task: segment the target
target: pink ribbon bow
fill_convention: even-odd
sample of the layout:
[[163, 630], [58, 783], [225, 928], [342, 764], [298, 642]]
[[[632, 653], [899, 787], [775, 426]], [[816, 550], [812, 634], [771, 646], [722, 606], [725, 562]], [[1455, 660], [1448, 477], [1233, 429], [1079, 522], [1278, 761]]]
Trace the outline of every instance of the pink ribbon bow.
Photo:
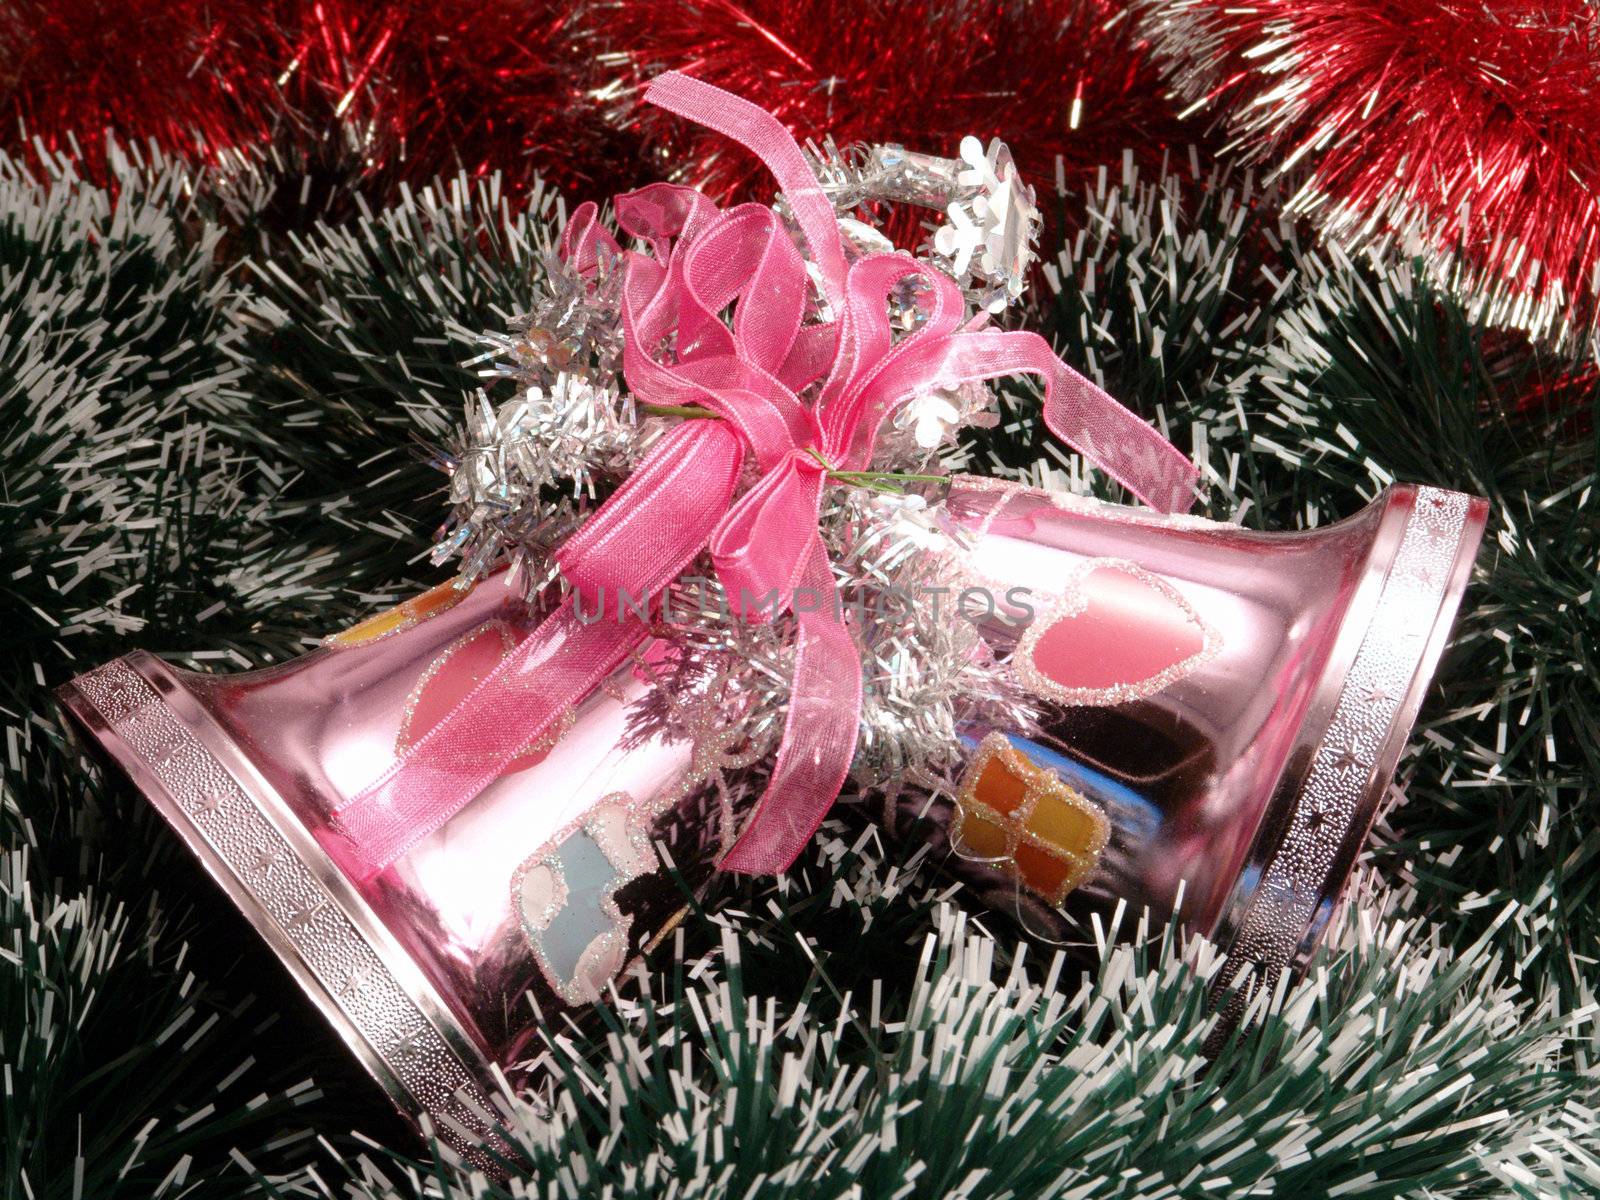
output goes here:
[[[757, 153], [775, 177], [805, 241], [834, 321], [806, 324], [810, 277], [794, 239], [770, 208], [749, 203], [724, 211], [693, 189], [659, 183], [617, 198], [617, 224], [652, 250], [624, 252], [599, 224], [595, 205], [581, 205], [562, 234], [562, 256], [580, 273], [591, 274], [604, 255], [622, 261], [623, 376], [642, 404], [704, 407], [719, 419], [689, 419], [666, 435], [625, 482], [555, 555], [566, 582], [597, 612], [610, 595], [618, 611], [598, 621], [579, 620], [575, 604], [559, 607], [380, 778], [337, 810], [363, 873], [380, 871], [470, 801], [570, 706], [579, 702], [647, 636], [647, 625], [616, 598], [658, 597], [706, 547], [731, 604], [748, 620], [765, 620], [792, 606], [798, 630], [791, 698], [770, 784], [721, 866], [751, 874], [783, 871], [809, 840], [844, 784], [854, 753], [861, 700], [860, 658], [842, 614], [817, 519], [829, 470], [866, 470], [883, 423], [905, 402], [934, 389], [1024, 372], [1043, 378], [1043, 416], [1050, 430], [1162, 512], [1187, 509], [1193, 494], [1194, 467], [1150, 427], [1059, 361], [1036, 333], [963, 328], [964, 302], [956, 281], [902, 253], [876, 254], [848, 263], [835, 212], [794, 140], [773, 116], [750, 103], [689, 77], [669, 72], [652, 83], [646, 100], [723, 133]], [[909, 275], [929, 288], [925, 322], [897, 343], [892, 336], [886, 300]], [[760, 476], [736, 497], [747, 456]], [[799, 396], [821, 380], [814, 405]]]

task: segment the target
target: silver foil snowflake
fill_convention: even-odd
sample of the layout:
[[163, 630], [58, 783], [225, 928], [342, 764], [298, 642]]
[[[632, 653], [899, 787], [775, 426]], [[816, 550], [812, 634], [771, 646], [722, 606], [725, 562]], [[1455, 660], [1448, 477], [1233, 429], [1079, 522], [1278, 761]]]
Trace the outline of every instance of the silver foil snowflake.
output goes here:
[[995, 314], [1024, 295], [1042, 221], [1033, 190], [1021, 180], [1008, 148], [996, 138], [985, 150], [978, 138], [963, 138], [959, 158], [951, 159], [913, 152], [894, 144], [837, 148], [831, 141], [807, 146], [808, 158], [836, 209], [853, 224], [847, 227], [847, 244], [865, 249], [866, 240], [853, 226], [866, 224], [849, 215], [879, 202], [910, 205], [938, 211], [943, 216], [924, 249], [932, 263], [958, 280], [975, 307]]
[[961, 143], [961, 161], [966, 167], [956, 174], [961, 193], [946, 206], [947, 222], [933, 235], [934, 250], [950, 262], [951, 272], [957, 279], [977, 284], [976, 304], [987, 311], [998, 312], [1024, 294], [1041, 223], [1033, 190], [1022, 182], [1007, 147], [996, 138], [985, 151], [977, 138], [968, 136]]

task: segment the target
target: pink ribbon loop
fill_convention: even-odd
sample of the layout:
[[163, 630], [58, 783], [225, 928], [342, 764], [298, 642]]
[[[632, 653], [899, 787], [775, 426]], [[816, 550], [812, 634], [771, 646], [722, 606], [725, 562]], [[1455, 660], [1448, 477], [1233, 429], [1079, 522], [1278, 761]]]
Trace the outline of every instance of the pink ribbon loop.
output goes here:
[[[566, 606], [552, 614], [380, 778], [338, 809], [359, 874], [377, 873], [466, 804], [569, 707], [580, 702], [647, 634], [615, 598], [653, 602], [704, 549], [710, 551], [719, 581], [741, 619], [766, 620], [792, 610], [796, 630], [792, 692], [769, 785], [724, 862], [724, 869], [756, 873], [783, 871], [797, 856], [839, 794], [854, 756], [862, 689], [859, 654], [845, 622], [817, 521], [829, 470], [867, 470], [880, 432], [899, 407], [931, 389], [1022, 373], [1042, 379], [1046, 426], [1162, 512], [1189, 507], [1195, 469], [1148, 425], [1059, 361], [1036, 334], [963, 328], [964, 300], [954, 280], [902, 253], [871, 255], [848, 265], [834, 209], [794, 140], [776, 119], [754, 105], [693, 79], [670, 72], [653, 82], [646, 100], [725, 134], [754, 151], [773, 173], [800, 228], [835, 320], [806, 324], [811, 278], [791, 235], [771, 208], [745, 204], [724, 212], [692, 189], [660, 183], [617, 198], [618, 225], [650, 251], [622, 250], [589, 203], [576, 209], [561, 238], [561, 255], [585, 279], [620, 261], [624, 378], [641, 405], [700, 406], [719, 419], [688, 421], [670, 432], [555, 556], [565, 580], [584, 600], [617, 608], [588, 624]], [[897, 342], [889, 323], [886, 298], [909, 275], [926, 283], [921, 326]], [[742, 496], [735, 493], [747, 457], [761, 476]], [[821, 380], [815, 408], [799, 395]]]
[[565, 225], [560, 236], [559, 251], [562, 259], [578, 273], [586, 278], [593, 277], [602, 261], [614, 262], [620, 259], [620, 248], [615, 239], [599, 222], [599, 207], [591, 201], [582, 204], [575, 210]]
[[836, 306], [841, 302], [846, 266], [843, 243], [832, 201], [828, 198], [793, 137], [773, 115], [754, 104], [707, 83], [676, 72], [667, 72], [654, 79], [646, 92], [645, 101], [730, 137], [756, 154], [771, 173], [785, 197], [808, 244], [811, 259], [819, 265], [827, 299]]
[[729, 597], [743, 609], [745, 596], [772, 596], [771, 602], [746, 613], [751, 620], [774, 616], [788, 607], [803, 570], [803, 555], [808, 539], [816, 534], [816, 519], [821, 499], [824, 468], [820, 461], [801, 451], [793, 451], [781, 465], [768, 473], [737, 502], [713, 535], [709, 546], [718, 577]]

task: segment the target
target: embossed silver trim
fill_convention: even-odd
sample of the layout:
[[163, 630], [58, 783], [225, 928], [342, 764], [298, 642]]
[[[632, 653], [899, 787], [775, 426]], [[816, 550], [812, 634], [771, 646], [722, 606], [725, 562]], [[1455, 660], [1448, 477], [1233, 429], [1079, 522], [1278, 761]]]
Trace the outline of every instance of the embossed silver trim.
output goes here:
[[1246, 976], [1230, 1007], [1235, 1018], [1256, 984], [1286, 967], [1302, 968], [1328, 920], [1347, 875], [1364, 842], [1444, 646], [1481, 537], [1487, 505], [1475, 497], [1431, 487], [1417, 487], [1394, 555], [1355, 653], [1342, 679], [1332, 714], [1315, 748], [1285, 826], [1226, 942], [1227, 957], [1218, 982], [1224, 986]]
[[[176, 713], [157, 685], [163, 668], [149, 656], [137, 653], [82, 675], [60, 689], [60, 699], [158, 808], [276, 953], [401, 1112], [413, 1122], [426, 1113], [439, 1137], [475, 1164], [497, 1169], [487, 1147], [503, 1156], [509, 1152], [495, 1134], [497, 1108], [490, 1102], [491, 1072], [442, 1001], [340, 873], [264, 782], [227, 766], [200, 736], [221, 730], [192, 728], [197, 723]], [[145, 673], [154, 667], [157, 683]]]

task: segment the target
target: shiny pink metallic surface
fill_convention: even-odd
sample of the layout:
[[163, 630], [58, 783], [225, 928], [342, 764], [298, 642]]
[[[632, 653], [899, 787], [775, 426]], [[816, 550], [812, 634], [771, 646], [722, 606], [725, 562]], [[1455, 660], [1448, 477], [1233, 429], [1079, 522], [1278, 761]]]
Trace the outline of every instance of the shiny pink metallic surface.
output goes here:
[[[1025, 643], [1050, 697], [1042, 732], [1012, 743], [1105, 809], [1112, 830], [1096, 871], [1058, 907], [1037, 900], [991, 864], [947, 858], [978, 894], [1053, 943], [1087, 943], [1089, 915], [1123, 901], [1182, 918], [1223, 941], [1233, 972], [1301, 963], [1327, 919], [1403, 745], [1467, 578], [1486, 512], [1482, 501], [1434, 489], [1392, 488], [1355, 517], [1319, 531], [1273, 534], [971, 482], [952, 495], [948, 511], [971, 549], [951, 568], [998, 594], [1025, 587], [1041, 628], [985, 617], [984, 633], [1002, 655]], [[227, 677], [176, 671], [143, 654], [117, 661], [62, 688], [65, 705], [180, 832], [403, 1111], [445, 1117], [464, 1146], [483, 1135], [493, 1065], [516, 1078], [536, 1032], [529, 992], [548, 1021], [574, 999], [535, 950], [527, 910], [579, 883], [573, 839], [626, 826], [661, 846], [681, 873], [623, 869], [594, 912], [615, 912], [625, 946], [596, 947], [591, 963], [643, 950], [709, 876], [725, 844], [713, 792], [698, 782], [689, 745], [629, 736], [629, 709], [644, 687], [626, 668], [587, 698], [554, 740], [532, 747], [464, 809], [379, 875], [363, 879], [332, 813], [379, 774], [532, 627], [535, 617], [493, 577], [461, 599], [358, 645], [327, 646], [283, 666]], [[953, 798], [937, 798], [928, 823], [892, 814], [901, 831], [941, 840], [957, 814]], [[609, 861], [626, 864], [630, 852], [613, 838]], [[966, 731], [974, 748], [991, 729]]]
[[[623, 750], [628, 717], [627, 695], [643, 691], [638, 681], [622, 676], [590, 696], [553, 746], [526, 754], [457, 816], [373, 879], [347, 870], [363, 898], [424, 969], [464, 1027], [508, 1068], [521, 1056], [533, 1031], [522, 995], [531, 988], [546, 1012], [561, 1005], [536, 971], [511, 903], [510, 880], [522, 861], [575, 826], [604, 797], [621, 792], [645, 802], [681, 780], [688, 766], [688, 746], [650, 741]], [[389, 764], [419, 680], [432, 670], [435, 680], [482, 666], [473, 645], [500, 627], [519, 637], [533, 624], [520, 601], [496, 576], [477, 588], [457, 605], [401, 632], [364, 645], [320, 650], [284, 666], [243, 676], [199, 676], [186, 680], [227, 734], [258, 763], [271, 786], [337, 863], [343, 863], [347, 844], [330, 815], [338, 800], [358, 791]], [[677, 862], [709, 869], [698, 827], [684, 840], [680, 811], [665, 813], [656, 831]], [[637, 931], [642, 939], [683, 901], [674, 888], [662, 881], [639, 904]], [[438, 707], [425, 686], [415, 716]]]

